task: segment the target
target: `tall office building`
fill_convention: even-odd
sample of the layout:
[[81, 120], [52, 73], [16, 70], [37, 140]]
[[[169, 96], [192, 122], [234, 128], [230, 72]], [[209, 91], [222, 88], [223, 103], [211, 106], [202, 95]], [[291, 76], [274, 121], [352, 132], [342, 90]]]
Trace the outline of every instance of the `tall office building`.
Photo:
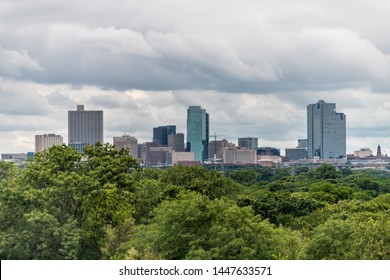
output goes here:
[[184, 144], [184, 134], [182, 133], [176, 133], [178, 134], [174, 134], [168, 135], [168, 147], [172, 147], [175, 152], [183, 152], [185, 151]]
[[307, 105], [307, 122], [308, 158], [312, 158], [316, 156], [323, 158], [340, 158], [346, 156], [346, 117], [344, 113], [338, 113], [335, 111], [336, 107], [335, 103], [327, 103], [321, 100], [314, 104]]
[[113, 146], [114, 144], [116, 150], [121, 150], [122, 148], [129, 149], [129, 151], [130, 155], [134, 158], [138, 158], [138, 141], [136, 138], [125, 134], [120, 137], [113, 137]]
[[160, 126], [153, 128], [153, 142], [164, 146], [168, 146], [168, 136], [171, 135], [175, 135], [176, 133], [176, 126], [174, 125], [169, 125], [165, 126]]
[[206, 110], [201, 108], [201, 106], [190, 106], [187, 111], [187, 151], [194, 152], [195, 160], [203, 162], [209, 159], [208, 153], [209, 133], [209, 115]]
[[53, 146], [58, 145], [62, 145], [63, 143], [63, 137], [59, 135], [51, 134], [44, 134], [42, 135], [35, 135], [35, 153], [41, 152]]
[[251, 150], [255, 150], [258, 146], [258, 138], [252, 137], [247, 137], [243, 138], [238, 138], [238, 146], [241, 147], [246, 148]]
[[68, 111], [68, 145], [74, 147], [81, 152], [85, 145], [89, 145], [94, 144], [97, 142], [103, 143], [103, 111], [91, 110], [88, 111], [84, 110], [84, 105], [77, 105], [77, 111]]

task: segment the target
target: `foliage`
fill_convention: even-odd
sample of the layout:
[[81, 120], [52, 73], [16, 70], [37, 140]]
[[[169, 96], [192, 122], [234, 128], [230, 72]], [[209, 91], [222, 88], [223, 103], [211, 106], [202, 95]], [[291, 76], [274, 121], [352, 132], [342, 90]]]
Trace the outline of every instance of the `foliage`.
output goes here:
[[[29, 163], [20, 175], [7, 181], [1, 185], [0, 200], [0, 220], [4, 222], [0, 226], [1, 237], [0, 248], [0, 256], [5, 258], [20, 259], [73, 259], [77, 258], [96, 259], [101, 257], [100, 243], [104, 241], [105, 234], [104, 229], [107, 225], [116, 226], [121, 224], [132, 212], [131, 202], [132, 181], [129, 167], [136, 167], [136, 161], [128, 155], [126, 151], [115, 151], [111, 145], [102, 145], [98, 143], [85, 149], [84, 153], [79, 154], [73, 149], [64, 145], [54, 147], [37, 155], [33, 161]], [[20, 250], [16, 249], [20, 244], [29, 244]]]
[[198, 166], [189, 167], [177, 166], [164, 169], [140, 168], [127, 150], [116, 151], [112, 145], [96, 144], [85, 148], [82, 154], [67, 146], [56, 146], [39, 154], [21, 170], [11, 164], [0, 161], [0, 259], [275, 259], [390, 259], [390, 173], [381, 171], [358, 171], [347, 169], [338, 170], [334, 166], [325, 164], [316, 168], [300, 167], [274, 169], [260, 166], [234, 169], [226, 167], [226, 174]]
[[14, 164], [5, 162], [4, 161], [0, 161], [0, 182], [3, 180], [7, 180], [15, 177], [18, 173], [18, 169]]
[[248, 207], [241, 208], [226, 200], [215, 199], [211, 200], [205, 196], [198, 193], [182, 190], [174, 200], [162, 202], [155, 210], [155, 215], [150, 224], [138, 227], [137, 232], [127, 245], [127, 251], [137, 252], [136, 257], [144, 259], [146, 255], [157, 255], [165, 259], [272, 259], [279, 255], [290, 259], [298, 249], [292, 252], [279, 245], [281, 239], [288, 243], [292, 243], [299, 247], [299, 238], [288, 231], [277, 229], [267, 221], [263, 221]]
[[361, 212], [345, 219], [333, 218], [328, 220], [323, 224], [317, 227], [314, 231], [313, 236], [307, 244], [306, 255], [307, 259], [354, 259], [379, 260], [390, 259], [390, 219], [389, 215], [384, 213], [376, 214], [368, 212]]

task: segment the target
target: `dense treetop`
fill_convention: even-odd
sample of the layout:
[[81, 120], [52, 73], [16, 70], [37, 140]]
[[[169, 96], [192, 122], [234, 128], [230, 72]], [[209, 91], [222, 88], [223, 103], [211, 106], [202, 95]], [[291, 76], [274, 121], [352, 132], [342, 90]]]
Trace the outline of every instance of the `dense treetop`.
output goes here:
[[227, 170], [223, 173], [198, 166], [191, 167], [177, 166], [166, 169], [142, 169], [126, 150], [117, 151], [110, 144], [89, 146], [80, 154], [65, 145], [57, 146], [38, 154], [21, 170], [9, 163], [0, 162], [0, 259], [379, 259], [390, 259], [390, 173], [379, 171], [353, 171], [349, 169], [338, 170], [333, 165], [323, 165], [310, 171], [307, 167], [274, 169], [263, 167], [258, 167]]

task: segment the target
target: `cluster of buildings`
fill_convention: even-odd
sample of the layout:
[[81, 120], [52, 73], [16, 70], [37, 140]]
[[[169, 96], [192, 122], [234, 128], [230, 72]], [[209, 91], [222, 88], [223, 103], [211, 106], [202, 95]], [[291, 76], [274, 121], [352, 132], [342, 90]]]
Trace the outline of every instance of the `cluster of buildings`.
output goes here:
[[[200, 106], [190, 106], [187, 110], [187, 135], [176, 131], [176, 125], [157, 126], [153, 128], [153, 137], [151, 142], [139, 143], [136, 137], [127, 134], [113, 137], [113, 143], [116, 149], [126, 148], [133, 157], [139, 159], [140, 164], [147, 166], [171, 166], [177, 164], [191, 165], [196, 164], [247, 164], [272, 166], [295, 162], [304, 163], [345, 162], [351, 160], [373, 157], [372, 150], [364, 148], [352, 155], [346, 155], [346, 114], [336, 112], [336, 103], [328, 103], [321, 100], [316, 103], [307, 106], [307, 139], [299, 139], [296, 148], [286, 148], [284, 158], [280, 154], [280, 150], [272, 147], [260, 147], [256, 137], [248, 137], [238, 138], [237, 144], [229, 142], [225, 139], [217, 140], [221, 135], [210, 135], [209, 128], [210, 119], [208, 113]], [[83, 105], [77, 105], [77, 109], [68, 111], [68, 145], [80, 152], [85, 146], [99, 142], [103, 143], [103, 110], [85, 110]], [[35, 135], [35, 153], [41, 152], [55, 145], [62, 145], [64, 141], [62, 136], [54, 134]], [[2, 154], [2, 160], [11, 161], [18, 163], [25, 161], [28, 157], [33, 157], [33, 153], [26, 154]]]

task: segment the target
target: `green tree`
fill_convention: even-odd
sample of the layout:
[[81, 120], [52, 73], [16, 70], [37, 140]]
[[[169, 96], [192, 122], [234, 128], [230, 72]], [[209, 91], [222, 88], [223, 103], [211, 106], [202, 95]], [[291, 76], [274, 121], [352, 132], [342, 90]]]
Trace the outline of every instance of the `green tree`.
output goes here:
[[5, 162], [4, 161], [0, 161], [0, 182], [3, 180], [8, 180], [6, 179], [14, 178], [18, 173], [18, 169], [14, 164]]
[[[162, 171], [159, 177], [159, 181], [167, 186], [168, 186], [171, 197], [172, 197], [183, 189], [191, 190], [205, 195], [212, 199], [215, 198], [219, 198], [226, 196], [234, 197], [242, 190], [242, 186], [214, 171], [210, 171], [200, 166], [175, 166]], [[170, 186], [179, 186], [184, 188], [173, 188]]]
[[254, 168], [246, 168], [244, 169], [240, 169], [231, 171], [228, 173], [228, 177], [233, 180], [237, 182], [246, 186], [249, 186], [254, 184], [258, 182], [258, 174]]
[[[195, 192], [183, 191], [175, 199], [168, 201], [163, 201], [155, 210], [155, 215], [150, 224], [137, 227], [136, 232], [126, 246], [122, 248], [122, 257], [130, 255], [134, 258], [144, 259], [148, 256], [155, 256], [166, 259], [274, 259], [279, 257], [290, 258], [300, 250], [300, 240], [297, 235], [285, 230], [277, 229], [267, 221], [262, 221], [260, 217], [255, 215], [250, 207], [239, 207], [231, 201], [217, 199], [211, 200], [206, 196]], [[292, 246], [281, 247], [281, 240]], [[286, 247], [295, 248], [291, 250]]]
[[346, 219], [331, 219], [316, 228], [312, 237], [309, 241], [306, 248], [306, 257], [309, 259], [356, 259], [375, 260], [390, 259], [390, 220], [388, 214], [380, 214], [366, 213], [362, 212], [354, 215]]
[[[27, 165], [20, 175], [1, 184], [0, 195], [0, 219], [3, 223], [0, 227], [2, 238], [9, 240], [7, 236], [15, 235], [17, 244], [9, 247], [9, 242], [0, 242], [0, 251], [6, 258], [25, 259], [53, 258], [64, 259], [72, 258], [93, 259], [98, 259], [102, 256], [100, 248], [105, 241], [106, 227], [110, 226], [114, 227], [122, 224], [131, 216], [133, 209], [132, 204], [134, 200], [133, 193], [134, 189], [131, 168], [137, 168], [136, 162], [125, 150], [117, 151], [110, 145], [97, 144], [86, 148], [84, 154], [79, 154], [73, 149], [64, 145], [56, 146], [36, 155], [35, 159]], [[31, 240], [29, 247], [22, 249], [21, 244], [26, 244], [27, 240]]]
[[318, 179], [336, 179], [341, 177], [341, 172], [336, 169], [333, 165], [329, 164], [324, 164], [314, 170], [314, 177]]
[[310, 193], [312, 194], [312, 197], [318, 200], [330, 203], [332, 204], [337, 202], [340, 200], [348, 200], [352, 198], [353, 194], [353, 190], [349, 187], [345, 186], [341, 186], [328, 181], [321, 181], [321, 182], [314, 183], [310, 189]]

